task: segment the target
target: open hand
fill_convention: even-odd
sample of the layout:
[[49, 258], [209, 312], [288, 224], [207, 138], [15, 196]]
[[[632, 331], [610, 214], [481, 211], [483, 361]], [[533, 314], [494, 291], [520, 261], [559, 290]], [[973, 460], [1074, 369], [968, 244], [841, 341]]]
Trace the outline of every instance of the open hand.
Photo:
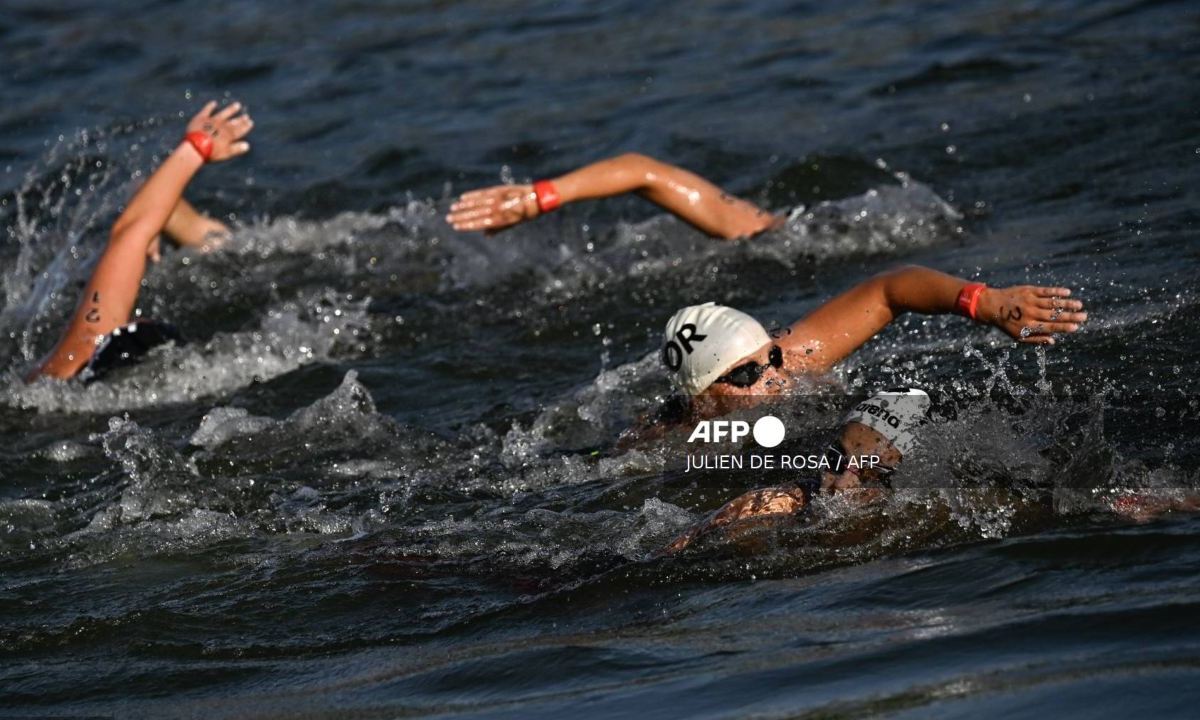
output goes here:
[[238, 114], [242, 109], [241, 103], [235, 101], [214, 114], [218, 104], [214, 101], [210, 101], [192, 118], [187, 127], [187, 132], [202, 132], [212, 138], [213, 146], [210, 162], [220, 162], [249, 152], [250, 145], [242, 139], [253, 129], [254, 122], [247, 113]]
[[533, 185], [502, 185], [464, 193], [451, 207], [446, 220], [455, 230], [464, 232], [480, 230], [494, 232], [537, 217], [540, 213]]
[[1068, 298], [1071, 292], [1067, 287], [1016, 286], [1008, 288], [987, 288], [980, 298], [977, 316], [980, 321], [996, 326], [1022, 343], [1053, 345], [1055, 341], [1053, 334], [1076, 332], [1088, 316], [1081, 301]]

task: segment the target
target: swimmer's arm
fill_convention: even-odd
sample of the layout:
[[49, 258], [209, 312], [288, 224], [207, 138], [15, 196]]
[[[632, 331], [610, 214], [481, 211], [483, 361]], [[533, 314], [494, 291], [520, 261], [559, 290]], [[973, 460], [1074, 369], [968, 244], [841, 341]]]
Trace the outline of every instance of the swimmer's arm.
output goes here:
[[63, 379], [71, 377], [78, 373], [91, 357], [97, 339], [127, 322], [134, 305], [145, 268], [148, 246], [156, 237], [186, 185], [203, 164], [203, 159], [190, 144], [181, 143], [138, 192], [113, 228], [109, 241], [84, 291], [83, 296], [61, 340], [37, 373]]
[[223, 223], [200, 213], [185, 199], [180, 199], [165, 225], [164, 232], [172, 242], [179, 246], [199, 249], [205, 251], [217, 248], [229, 237], [230, 229]]
[[633, 192], [656, 204], [705, 233], [718, 238], [731, 239], [750, 236], [771, 228], [777, 219], [770, 213], [745, 200], [734, 197], [703, 178], [691, 172], [637, 153], [629, 153], [590, 165], [552, 180], [564, 203], [608, 197]]
[[[109, 241], [84, 291], [80, 302], [63, 336], [44, 362], [25, 379], [30, 380], [42, 375], [63, 379], [76, 375], [90, 359], [97, 339], [127, 322], [134, 305], [144, 273], [148, 247], [157, 237], [180, 202], [183, 190], [204, 163], [203, 159], [191, 144], [185, 141], [180, 143], [166, 160], [137, 192], [112, 228]], [[216, 104], [211, 102], [189, 123], [189, 128], [204, 126], [213, 132], [214, 141], [213, 162], [245, 153], [250, 147], [240, 140], [253, 126], [247, 115], [233, 117], [241, 107], [236, 102], [212, 117]]]
[[[877, 275], [830, 300], [790, 327], [776, 342], [787, 352], [787, 365], [808, 372], [822, 372], [851, 354], [901, 314], [911, 312], [930, 315], [955, 313], [958, 294], [968, 282], [924, 267], [906, 266]], [[995, 326], [1021, 342], [1037, 344], [1054, 344], [1053, 334], [1075, 332], [1087, 318], [1080, 301], [1068, 299], [1070, 289], [1057, 287], [1016, 286], [1008, 288], [989, 288], [981, 295], [976, 317], [978, 322]]]
[[681, 551], [700, 538], [723, 529], [731, 538], [774, 521], [786, 518], [798, 512], [806, 506], [808, 501], [804, 491], [795, 484], [757, 489], [744, 494], [724, 505], [709, 518], [695, 526], [677, 538], [663, 550], [661, 554], [669, 554]]
[[[728, 194], [710, 182], [691, 172], [637, 153], [627, 153], [594, 163], [551, 180], [563, 204], [630, 193], [635, 193], [660, 206], [700, 230], [714, 237], [729, 239], [751, 236], [777, 225], [778, 218], [751, 203]], [[507, 185], [464, 193], [452, 206], [447, 221], [459, 231], [495, 231], [537, 217], [540, 213], [532, 185]]]

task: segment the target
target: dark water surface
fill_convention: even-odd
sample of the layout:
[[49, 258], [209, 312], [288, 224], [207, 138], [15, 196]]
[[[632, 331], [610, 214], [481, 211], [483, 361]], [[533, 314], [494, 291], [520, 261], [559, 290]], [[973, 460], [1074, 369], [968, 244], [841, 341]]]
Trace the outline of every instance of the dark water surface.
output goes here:
[[[1197, 483], [1200, 171], [1200, 12], [1192, 2], [469, 2], [339, 3], [13, 2], [0, 6], [0, 215], [0, 363], [0, 715], [160, 717], [1026, 717], [1193, 717], [1200, 698], [1200, 520], [1184, 515], [1131, 526], [1105, 511], [1112, 492], [1148, 486], [1174, 492]], [[930, 388], [941, 404], [925, 454], [906, 466], [883, 510], [820, 502], [807, 522], [761, 538], [756, 551], [713, 544], [675, 559], [646, 559], [682, 529], [742, 490], [782, 478], [747, 472], [680, 473], [680, 442], [615, 452], [617, 434], [668, 391], [654, 359], [659, 331], [678, 305], [715, 299], [782, 323], [869, 274], [910, 261], [989, 281], [1067, 284], [1089, 303], [1093, 322], [1046, 353], [950, 318], [903, 320], [795, 405], [792, 426], [805, 443], [835, 424], [848, 394], [902, 381]], [[147, 275], [142, 313], [176, 321], [192, 339], [105, 385], [22, 384], [18, 377], [53, 344], [118, 209], [204, 99], [225, 94], [247, 101], [257, 121], [250, 157], [203, 172], [188, 197], [240, 226], [232, 248], [216, 256], [171, 253]], [[539, 177], [627, 149], [681, 163], [781, 212], [804, 205], [782, 229], [748, 243], [714, 243], [636, 200], [580, 205], [493, 239], [451, 233], [440, 219], [452, 194], [500, 179]]]

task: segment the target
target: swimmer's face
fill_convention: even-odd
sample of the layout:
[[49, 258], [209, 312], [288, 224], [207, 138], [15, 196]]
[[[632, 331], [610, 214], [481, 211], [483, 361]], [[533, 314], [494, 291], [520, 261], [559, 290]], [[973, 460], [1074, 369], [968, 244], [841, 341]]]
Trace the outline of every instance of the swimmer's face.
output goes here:
[[[880, 465], [894, 468], [898, 466], [902, 458], [902, 454], [893, 444], [872, 428], [857, 422], [849, 422], [843, 426], [839, 438], [842, 449], [849, 456], [878, 456]], [[859, 487], [866, 483], [871, 484], [872, 472], [868, 464], [856, 473], [853, 468], [846, 468], [841, 473], [822, 472], [822, 490], [840, 490]]]
[[719, 397], [737, 397], [777, 395], [782, 393], [787, 379], [783, 369], [771, 365], [771, 356], [775, 343], [771, 342], [732, 364], [724, 372], [728, 373], [734, 369], [751, 362], [763, 367], [759, 379], [750, 386], [742, 387], [724, 382], [715, 382], [701, 392], [700, 396]]

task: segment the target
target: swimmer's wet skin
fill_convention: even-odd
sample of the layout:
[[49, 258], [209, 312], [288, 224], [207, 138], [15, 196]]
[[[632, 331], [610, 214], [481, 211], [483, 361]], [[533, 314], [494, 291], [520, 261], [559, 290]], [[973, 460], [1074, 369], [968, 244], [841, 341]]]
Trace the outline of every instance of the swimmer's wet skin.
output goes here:
[[635, 193], [656, 204], [710, 236], [727, 239], [753, 236], [780, 224], [783, 219], [747, 201], [728, 194], [712, 183], [689, 171], [637, 153], [629, 153], [600, 161], [553, 179], [520, 185], [501, 185], [464, 193], [452, 206], [446, 220], [458, 231], [474, 231], [495, 232], [538, 217], [568, 203]]
[[253, 129], [253, 122], [236, 101], [217, 112], [217, 103], [209, 102], [188, 124], [184, 138], [137, 192], [113, 226], [109, 241], [85, 289], [74, 315], [55, 348], [25, 379], [31, 381], [43, 375], [61, 379], [73, 378], [92, 361], [97, 349], [111, 345], [104, 340], [118, 329], [129, 324], [147, 261], [158, 259], [158, 237], [164, 232], [177, 243], [205, 250], [214, 246], [215, 240], [228, 233], [224, 225], [199, 214], [181, 197], [186, 185], [206, 163], [224, 161], [249, 152], [249, 145], [243, 138]]

